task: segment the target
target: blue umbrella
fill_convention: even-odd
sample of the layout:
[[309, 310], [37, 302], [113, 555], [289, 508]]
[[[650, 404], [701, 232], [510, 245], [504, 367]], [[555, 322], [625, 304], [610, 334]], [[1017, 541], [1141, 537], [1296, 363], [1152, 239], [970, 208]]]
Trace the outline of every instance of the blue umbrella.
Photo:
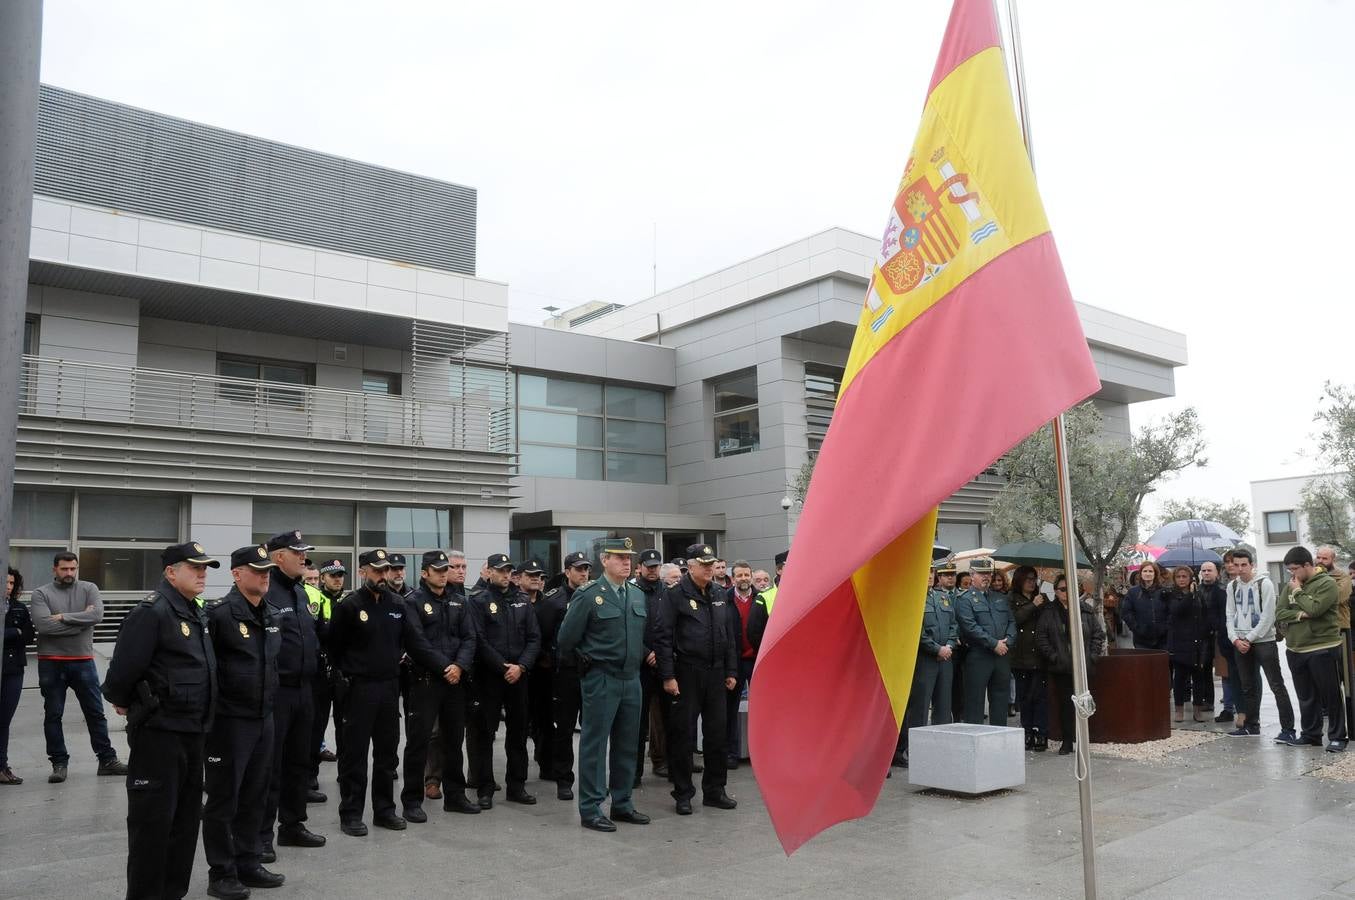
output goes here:
[[1234, 547], [1243, 541], [1243, 537], [1235, 531], [1222, 523], [1207, 520], [1190, 519], [1167, 523], [1157, 530], [1145, 543], [1151, 546], [1171, 548], [1176, 547], [1196, 547], [1208, 550], [1226, 549]]
[[1171, 547], [1155, 560], [1158, 564], [1168, 569], [1176, 566], [1183, 565], [1196, 569], [1205, 562], [1211, 562], [1221, 567], [1222, 559], [1220, 555], [1211, 550], [1190, 546]]

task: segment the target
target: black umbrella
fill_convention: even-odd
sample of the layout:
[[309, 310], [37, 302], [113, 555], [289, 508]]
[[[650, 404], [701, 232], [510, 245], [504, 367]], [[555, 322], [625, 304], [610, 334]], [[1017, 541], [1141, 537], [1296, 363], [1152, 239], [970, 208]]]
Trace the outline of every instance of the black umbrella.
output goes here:
[[932, 561], [934, 562], [945, 559], [953, 554], [949, 548], [934, 542], [932, 554]]
[[[998, 548], [992, 555], [992, 559], [1037, 567], [1062, 567], [1064, 563], [1063, 547], [1046, 541], [1036, 540], [1010, 543]], [[1076, 567], [1083, 569], [1092, 569], [1091, 565], [1079, 551], [1076, 557]]]
[[1177, 546], [1169, 549], [1155, 560], [1158, 564], [1169, 569], [1175, 566], [1184, 565], [1196, 569], [1205, 562], [1211, 562], [1218, 566], [1222, 566], [1222, 557], [1212, 550], [1202, 548], [1195, 546]]

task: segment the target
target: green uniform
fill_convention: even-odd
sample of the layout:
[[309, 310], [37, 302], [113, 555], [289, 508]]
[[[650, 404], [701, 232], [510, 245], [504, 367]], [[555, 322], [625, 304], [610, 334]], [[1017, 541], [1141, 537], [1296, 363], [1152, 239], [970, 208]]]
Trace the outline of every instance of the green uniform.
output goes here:
[[645, 595], [637, 587], [623, 583], [616, 587], [603, 578], [585, 583], [575, 591], [560, 626], [557, 641], [559, 658], [567, 658], [576, 652], [586, 660], [587, 671], [580, 678], [582, 696], [578, 802], [581, 817], [585, 820], [601, 815], [601, 804], [608, 794], [608, 764], [610, 759], [611, 813], [633, 812], [632, 794], [641, 710], [641, 687], [639, 673], [645, 651], [643, 644], [646, 619]]
[[1011, 655], [998, 656], [995, 650], [999, 641], [1005, 640], [1009, 652], [1014, 646], [1017, 634], [1016, 622], [1006, 595], [992, 591], [981, 591], [971, 588], [960, 595], [955, 604], [960, 633], [969, 647], [964, 663], [965, 721], [971, 724], [983, 724], [985, 694], [988, 702], [989, 724], [1006, 727], [1010, 701]]

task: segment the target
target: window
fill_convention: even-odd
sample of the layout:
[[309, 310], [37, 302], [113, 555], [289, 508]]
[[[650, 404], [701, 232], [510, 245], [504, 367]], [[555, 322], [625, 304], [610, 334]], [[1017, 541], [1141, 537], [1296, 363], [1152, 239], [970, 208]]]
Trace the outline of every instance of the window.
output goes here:
[[403, 551], [417, 549], [419, 553], [436, 548], [445, 549], [451, 546], [450, 511], [446, 508], [364, 506], [359, 507], [359, 545], [365, 548], [378, 547]]
[[398, 396], [401, 392], [401, 376], [396, 374], [368, 371], [363, 371], [361, 388], [363, 393]]
[[806, 412], [806, 435], [808, 451], [811, 455], [816, 454], [821, 448], [834, 412], [844, 370], [840, 368], [811, 363], [806, 365], [804, 381]]
[[522, 474], [588, 480], [607, 480], [662, 484], [666, 482], [666, 407], [663, 392], [615, 384], [602, 384], [522, 373], [518, 378], [519, 467]]
[[217, 374], [223, 377], [268, 383], [255, 386], [236, 384], [221, 384], [218, 395], [224, 399], [246, 402], [259, 402], [298, 407], [304, 406], [304, 392], [276, 386], [289, 384], [305, 386], [314, 384], [314, 373], [312, 367], [289, 362], [226, 356], [218, 356]]
[[965, 522], [943, 521], [938, 523], [937, 534], [937, 542], [955, 552], [976, 549], [983, 546], [982, 541], [981, 524], [976, 522]]
[[138, 592], [152, 589], [162, 578], [161, 553], [166, 545], [183, 540], [182, 498], [174, 496], [80, 492], [76, 499], [76, 531], [80, 578], [98, 584], [101, 590]]
[[759, 430], [757, 380], [755, 368], [722, 377], [713, 383], [714, 393], [715, 454], [717, 458], [751, 452], [759, 449]]
[[27, 355], [35, 355], [38, 353], [39, 341], [39, 319], [35, 316], [29, 316], [25, 318], [24, 326], [23, 345], [23, 353]]
[[352, 503], [329, 503], [255, 499], [253, 506], [253, 540], [262, 544], [273, 536], [287, 531], [300, 530], [306, 542], [316, 546], [334, 545], [351, 549], [354, 545], [354, 508]]
[[158, 584], [163, 576], [164, 567], [161, 562], [162, 547], [82, 547], [79, 553], [79, 579], [93, 582], [106, 592], [121, 591], [138, 592], [152, 589]]
[[71, 525], [71, 494], [60, 492], [36, 491], [16, 488], [14, 492], [11, 522], [11, 538], [17, 540], [52, 540], [64, 542], [69, 540]]
[[1267, 543], [1275, 544], [1280, 543], [1298, 543], [1297, 518], [1294, 510], [1268, 512], [1264, 513], [1264, 518]]

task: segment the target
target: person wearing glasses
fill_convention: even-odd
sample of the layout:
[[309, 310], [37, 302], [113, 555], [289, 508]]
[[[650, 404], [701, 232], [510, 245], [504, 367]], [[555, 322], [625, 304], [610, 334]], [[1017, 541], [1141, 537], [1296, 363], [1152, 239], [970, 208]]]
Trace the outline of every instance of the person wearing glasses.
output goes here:
[[[1074, 693], [1071, 630], [1069, 612], [1069, 584], [1066, 576], [1060, 573], [1054, 580], [1055, 605], [1041, 617], [1036, 633], [1036, 646], [1046, 662], [1058, 702], [1058, 710], [1062, 741], [1058, 753], [1063, 756], [1073, 752], [1075, 735], [1075, 710], [1072, 698]], [[1092, 605], [1085, 600], [1077, 605], [1081, 616], [1088, 683], [1090, 683], [1095, 664], [1104, 651], [1106, 638], [1104, 629]]]

